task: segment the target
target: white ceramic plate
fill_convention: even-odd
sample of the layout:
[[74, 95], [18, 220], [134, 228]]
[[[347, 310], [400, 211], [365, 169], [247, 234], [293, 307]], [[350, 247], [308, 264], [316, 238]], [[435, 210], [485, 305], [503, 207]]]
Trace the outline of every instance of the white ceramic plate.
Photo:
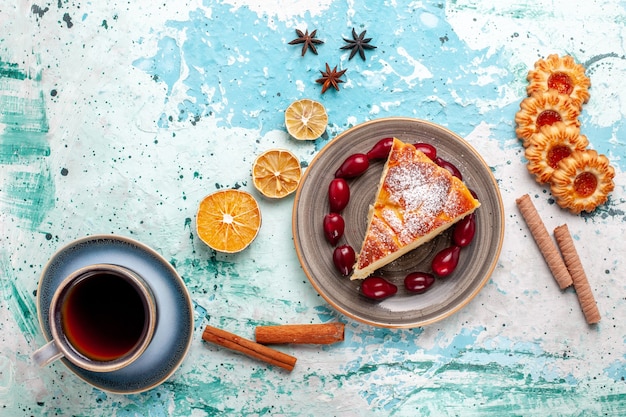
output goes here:
[[[409, 328], [423, 326], [450, 316], [468, 303], [478, 293], [488, 280], [498, 260], [504, 235], [504, 211], [499, 189], [489, 167], [478, 153], [463, 139], [445, 128], [429, 122], [407, 118], [386, 118], [363, 123], [340, 134], [319, 152], [305, 171], [295, 197], [292, 222], [296, 252], [305, 273], [313, 286], [326, 301], [343, 314], [362, 322], [376, 326], [393, 328], [400, 327]], [[427, 142], [435, 146], [439, 156], [454, 164], [461, 171], [465, 184], [478, 195], [481, 206], [476, 212], [477, 225], [475, 238], [469, 246], [462, 249], [459, 264], [451, 275], [438, 279], [426, 293], [416, 294], [404, 290], [403, 281], [407, 274], [418, 271], [429, 272], [433, 255], [452, 241], [448, 231], [377, 271], [376, 275], [384, 277], [398, 286], [398, 294], [382, 301], [371, 300], [360, 294], [360, 281], [352, 281], [338, 272], [332, 261], [333, 247], [326, 241], [323, 231], [323, 218], [329, 212], [327, 194], [328, 187], [336, 171], [348, 155], [368, 152], [374, 144], [386, 137], [395, 137], [407, 143]], [[350, 244], [358, 254], [365, 233], [369, 205], [373, 202], [384, 162], [373, 162], [362, 176], [349, 180], [351, 196], [349, 204], [342, 213], [346, 224], [346, 231], [339, 244]]]

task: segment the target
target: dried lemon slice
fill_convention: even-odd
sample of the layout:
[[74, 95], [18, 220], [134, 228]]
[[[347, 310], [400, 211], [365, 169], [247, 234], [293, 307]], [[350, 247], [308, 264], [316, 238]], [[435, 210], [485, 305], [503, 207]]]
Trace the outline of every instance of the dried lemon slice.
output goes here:
[[299, 160], [296, 156], [289, 151], [284, 149], [271, 149], [259, 155], [253, 163], [252, 172], [253, 183], [257, 190], [267, 197], [274, 198], [282, 198], [292, 193], [298, 186], [302, 172]]
[[201, 201], [197, 212], [196, 227], [199, 238], [211, 248], [220, 252], [233, 253], [243, 250], [256, 238], [261, 225], [261, 213], [257, 202], [252, 195], [242, 190], [228, 189], [215, 192], [207, 196]]
[[328, 117], [324, 106], [319, 102], [308, 99], [302, 99], [292, 103], [285, 111], [285, 125], [290, 135], [299, 140], [313, 140], [319, 138], [325, 132], [328, 122]]

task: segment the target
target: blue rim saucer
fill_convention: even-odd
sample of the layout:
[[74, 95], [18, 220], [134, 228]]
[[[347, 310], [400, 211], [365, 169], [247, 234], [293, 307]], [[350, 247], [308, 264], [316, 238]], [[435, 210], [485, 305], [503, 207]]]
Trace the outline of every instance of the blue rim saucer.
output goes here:
[[61, 359], [68, 368], [83, 380], [99, 389], [114, 393], [129, 394], [141, 392], [154, 388], [169, 378], [182, 363], [191, 345], [193, 334], [193, 308], [190, 296], [183, 281], [174, 268], [159, 254], [147, 246], [129, 238], [112, 235], [95, 235], [79, 239], [63, 247], [49, 260], [42, 273], [37, 294], [37, 308], [40, 325], [47, 341], [51, 339], [49, 324], [49, 306], [55, 290], [63, 279], [75, 270], [91, 264], [102, 263], [116, 264], [130, 269], [141, 275], [150, 286], [154, 294], [157, 307], [157, 322], [153, 339], [141, 357], [127, 367], [116, 371], [99, 373], [85, 370], [76, 366], [65, 359]]

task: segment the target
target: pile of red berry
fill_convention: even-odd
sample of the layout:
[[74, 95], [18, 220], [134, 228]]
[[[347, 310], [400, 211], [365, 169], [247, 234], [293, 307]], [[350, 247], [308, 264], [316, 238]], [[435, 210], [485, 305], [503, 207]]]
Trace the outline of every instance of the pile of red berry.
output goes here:
[[[345, 230], [345, 222], [341, 213], [350, 201], [350, 190], [347, 179], [355, 178], [363, 174], [369, 167], [371, 161], [386, 159], [393, 145], [393, 138], [384, 138], [377, 142], [366, 154], [356, 153], [347, 157], [335, 173], [328, 190], [328, 196], [330, 212], [325, 216], [323, 223], [324, 234], [329, 243], [335, 247], [333, 254], [333, 264], [343, 276], [351, 275], [356, 259], [356, 254], [353, 248], [347, 244], [336, 246]], [[427, 291], [435, 281], [435, 277], [445, 277], [452, 273], [458, 264], [461, 248], [469, 245], [473, 239], [476, 228], [476, 222], [474, 212], [459, 221], [452, 230], [452, 245], [443, 249], [435, 255], [431, 263], [432, 272], [411, 272], [404, 278], [404, 286], [407, 291], [418, 294]], [[361, 288], [361, 293], [370, 299], [380, 300], [396, 294], [398, 289], [396, 285], [379, 276], [370, 276], [362, 281]], [[435, 147], [427, 143], [420, 142], [413, 145], [441, 167], [447, 170], [462, 181], [462, 175], [455, 165], [437, 156], [437, 151]], [[476, 199], [476, 194], [470, 190]]]

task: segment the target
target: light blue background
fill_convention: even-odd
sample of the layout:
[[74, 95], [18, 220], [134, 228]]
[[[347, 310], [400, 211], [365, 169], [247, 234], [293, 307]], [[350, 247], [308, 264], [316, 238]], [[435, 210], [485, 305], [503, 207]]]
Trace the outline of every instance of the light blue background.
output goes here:
[[[522, 2], [503, 4], [485, 1], [368, 1], [366, 5], [340, 1], [228, 1], [0, 3], [3, 18], [0, 24], [0, 274], [0, 409], [8, 415], [199, 416], [237, 415], [564, 416], [626, 414], [623, 254], [624, 190], [624, 37], [626, 14], [624, 1]], [[334, 136], [363, 121], [390, 116], [411, 116], [444, 125], [467, 139], [487, 161], [500, 185], [504, 201], [507, 227], [501, 259], [489, 283], [467, 307], [448, 319], [424, 328], [400, 331], [374, 328], [339, 315], [316, 294], [297, 262], [291, 236], [291, 197], [278, 201], [265, 200], [251, 187], [250, 168], [257, 154], [272, 147], [292, 149], [304, 166]], [[35, 296], [39, 275], [49, 257], [72, 240], [98, 232], [129, 236], [154, 248], [175, 266], [190, 290], [196, 309], [196, 335], [187, 359], [170, 380], [149, 392], [128, 396], [105, 393], [86, 385], [59, 363], [39, 371], [32, 363], [30, 353], [44, 342], [37, 320]], [[608, 156], [616, 170], [616, 187], [608, 204], [589, 215], [576, 216], [556, 207], [547, 190], [527, 173], [522, 149], [514, 133], [514, 116], [525, 93], [526, 75], [536, 60], [552, 53], [569, 54], [586, 67], [592, 83], [591, 98], [579, 120], [594, 149]], [[252, 338], [255, 325], [320, 322], [334, 320], [346, 322], [346, 342], [330, 346], [285, 346], [280, 349], [299, 358], [292, 374], [202, 342], [199, 335], [206, 323]], [[587, 327], [573, 290], [559, 291], [515, 207], [515, 198], [530, 193], [549, 230], [566, 222], [573, 235], [603, 318], [599, 326]], [[255, 243], [237, 255], [212, 253], [195, 235], [195, 215], [199, 201], [214, 189], [236, 186], [257, 194], [264, 221]], [[329, 113], [327, 134], [313, 142], [295, 142], [284, 130], [284, 109], [299, 97], [320, 100]], [[354, 28], [373, 38], [365, 61], [339, 49]], [[326, 63], [347, 71], [341, 90], [322, 93], [317, 80]], [[318, 30], [318, 54], [300, 55], [301, 47], [288, 45], [298, 29]]]

